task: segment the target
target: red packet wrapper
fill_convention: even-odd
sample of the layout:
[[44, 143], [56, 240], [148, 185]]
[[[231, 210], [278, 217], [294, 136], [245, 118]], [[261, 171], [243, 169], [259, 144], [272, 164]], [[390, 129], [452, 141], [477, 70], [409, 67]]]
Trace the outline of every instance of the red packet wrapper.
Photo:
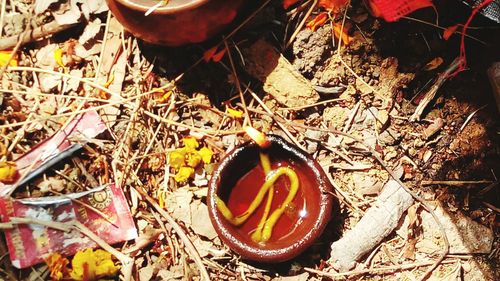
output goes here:
[[[32, 168], [32, 172], [58, 154], [69, 147], [74, 143], [91, 139], [106, 130], [106, 126], [96, 111], [94, 110], [76, 116], [66, 127], [49, 138], [38, 144], [28, 152], [15, 161], [17, 170], [20, 174], [24, 173], [25, 169], [29, 168], [34, 161], [38, 159], [38, 160]], [[8, 184], [4, 184], [0, 182], [0, 196], [5, 196], [9, 194], [17, 183]]]
[[410, 13], [414, 11], [422, 8], [429, 7], [433, 5], [431, 0], [369, 0], [368, 2], [373, 14], [378, 17], [382, 17], [385, 20], [389, 22], [393, 22]]
[[[129, 208], [122, 190], [119, 186], [112, 184], [96, 192], [89, 192], [77, 200], [100, 211], [106, 218], [86, 206], [66, 197], [57, 196], [41, 198], [44, 202], [40, 203], [34, 199], [17, 200], [10, 198], [0, 198], [0, 218], [2, 222], [9, 222], [11, 217], [31, 218], [42, 221], [66, 222], [76, 220], [82, 223], [98, 236], [110, 244], [131, 240], [137, 237], [137, 232]], [[20, 268], [25, 268], [43, 262], [45, 258], [54, 253], [59, 253], [64, 256], [71, 256], [81, 249], [98, 247], [95, 242], [77, 230], [66, 232], [36, 224], [15, 224], [13, 228], [5, 230], [6, 240], [13, 266]]]

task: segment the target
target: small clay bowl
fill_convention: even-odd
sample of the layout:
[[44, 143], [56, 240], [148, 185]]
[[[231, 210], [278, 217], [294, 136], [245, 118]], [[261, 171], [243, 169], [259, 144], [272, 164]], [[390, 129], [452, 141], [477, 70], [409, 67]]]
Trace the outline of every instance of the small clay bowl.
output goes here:
[[[275, 263], [289, 260], [297, 256], [310, 246], [320, 235], [329, 221], [333, 203], [332, 192], [332, 185], [320, 166], [312, 157], [294, 145], [289, 143], [279, 136], [268, 135], [271, 144], [267, 149], [262, 149], [252, 142], [245, 143], [227, 154], [215, 171], [210, 181], [207, 196], [209, 215], [213, 225], [222, 241], [244, 258], [258, 262]], [[266, 198], [244, 225], [236, 226], [230, 223], [217, 208], [216, 200], [217, 196], [224, 201], [229, 209], [237, 216], [246, 210], [265, 180], [265, 174], [260, 164], [259, 152], [267, 153], [272, 163], [272, 170], [285, 166], [291, 167], [296, 173], [299, 179], [299, 188], [297, 194], [287, 210], [279, 219], [274, 227], [271, 237], [268, 241], [259, 243], [251, 240], [251, 233], [256, 227], [264, 212]], [[288, 192], [286, 189], [290, 181], [282, 175], [274, 185], [275, 191], [271, 210], [277, 209]]]
[[236, 16], [238, 11], [242, 5], [244, 0], [169, 0], [166, 6], [158, 8], [146, 17], [145, 14], [149, 8], [157, 4], [161, 0], [106, 0], [110, 9], [113, 14], [123, 26], [135, 36], [147, 42], [155, 44], [170, 46], [179, 46], [192, 43], [198, 43], [204, 41], [222, 31], [227, 25], [231, 23]]

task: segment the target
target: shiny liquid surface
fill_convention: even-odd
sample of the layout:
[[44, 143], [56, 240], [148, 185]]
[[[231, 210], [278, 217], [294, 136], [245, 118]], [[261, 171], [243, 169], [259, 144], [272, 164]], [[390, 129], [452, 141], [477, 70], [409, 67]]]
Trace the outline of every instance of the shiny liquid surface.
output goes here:
[[[308, 187], [307, 177], [301, 170], [300, 166], [283, 161], [272, 163], [272, 170], [281, 167], [290, 167], [296, 172], [299, 179], [299, 188], [295, 197], [292, 201], [286, 208], [284, 213], [278, 220], [273, 229], [271, 237], [266, 243], [272, 242], [287, 238], [288, 235], [293, 235], [294, 230], [298, 227], [303, 220], [308, 217], [308, 211], [304, 197], [304, 187]], [[237, 216], [245, 212], [259, 191], [265, 180], [265, 175], [261, 164], [253, 168], [237, 181], [236, 185], [232, 189], [226, 203], [234, 215]], [[266, 195], [263, 201], [252, 215], [242, 225], [233, 227], [242, 235], [249, 237], [256, 228], [263, 215], [268, 196]], [[285, 176], [281, 176], [274, 184], [274, 194], [270, 214], [281, 205], [289, 193], [290, 183], [289, 179]]]

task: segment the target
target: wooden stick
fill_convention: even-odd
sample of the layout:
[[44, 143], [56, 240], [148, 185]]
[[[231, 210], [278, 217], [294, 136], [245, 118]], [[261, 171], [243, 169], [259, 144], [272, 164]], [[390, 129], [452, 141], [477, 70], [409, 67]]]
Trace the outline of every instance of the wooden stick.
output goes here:
[[53, 21], [38, 27], [27, 32], [25, 32], [19, 41], [19, 35], [16, 35], [5, 38], [0, 39], [0, 50], [4, 50], [12, 48], [20, 41], [22, 45], [29, 43], [54, 34], [70, 28], [79, 24], [79, 22], [71, 24], [61, 25], [55, 21]]
[[434, 83], [424, 95], [423, 99], [420, 102], [412, 116], [410, 118], [410, 122], [419, 121], [424, 111], [427, 106], [436, 96], [438, 91], [447, 79], [451, 73], [452, 73], [458, 68], [460, 63], [460, 59], [456, 58], [448, 67], [444, 72], [440, 74]]
[[[434, 261], [425, 261], [425, 262], [406, 264], [391, 266], [364, 269], [360, 270], [355, 270], [337, 273], [331, 273], [318, 270], [310, 268], [303, 268], [307, 271], [322, 276], [333, 278], [345, 276], [353, 276], [363, 274], [386, 273], [393, 272], [398, 270], [402, 270], [432, 265]], [[455, 260], [446, 260], [441, 263], [448, 264], [458, 262]]]
[[493, 182], [491, 181], [486, 180], [470, 181], [448, 181], [444, 180], [446, 181], [423, 181], [422, 180], [421, 185], [425, 186], [432, 185], [439, 185], [458, 186], [470, 185], [483, 184], [489, 184]]

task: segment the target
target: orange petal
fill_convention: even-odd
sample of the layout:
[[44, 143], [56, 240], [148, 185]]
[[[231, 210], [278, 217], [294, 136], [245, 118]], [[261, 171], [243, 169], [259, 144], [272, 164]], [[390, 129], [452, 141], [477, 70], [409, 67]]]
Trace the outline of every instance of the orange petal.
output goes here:
[[306, 24], [306, 28], [314, 32], [315, 31], [316, 31], [318, 27], [322, 26], [327, 20], [328, 18], [327, 13], [320, 13], [322, 14], [318, 14], [314, 19], [310, 21]]
[[215, 46], [209, 49], [204, 52], [203, 57], [204, 61], [206, 62], [210, 61], [210, 60], [215, 54], [217, 50], [218, 46]]
[[344, 45], [348, 45], [354, 39], [346, 33], [342, 28], [342, 26], [340, 23], [336, 23], [333, 25], [333, 29], [334, 35], [336, 38], [340, 38], [344, 44]]
[[320, 0], [319, 2], [319, 6], [325, 8], [325, 9], [331, 11], [336, 12], [338, 11], [348, 3], [348, 0]]
[[451, 36], [457, 29], [459, 25], [457, 24], [458, 25], [451, 26], [445, 29], [443, 33], [443, 38], [444, 40], [448, 40]]
[[212, 56], [212, 61], [214, 62], [218, 62], [222, 59], [226, 52], [226, 49], [223, 49]]

